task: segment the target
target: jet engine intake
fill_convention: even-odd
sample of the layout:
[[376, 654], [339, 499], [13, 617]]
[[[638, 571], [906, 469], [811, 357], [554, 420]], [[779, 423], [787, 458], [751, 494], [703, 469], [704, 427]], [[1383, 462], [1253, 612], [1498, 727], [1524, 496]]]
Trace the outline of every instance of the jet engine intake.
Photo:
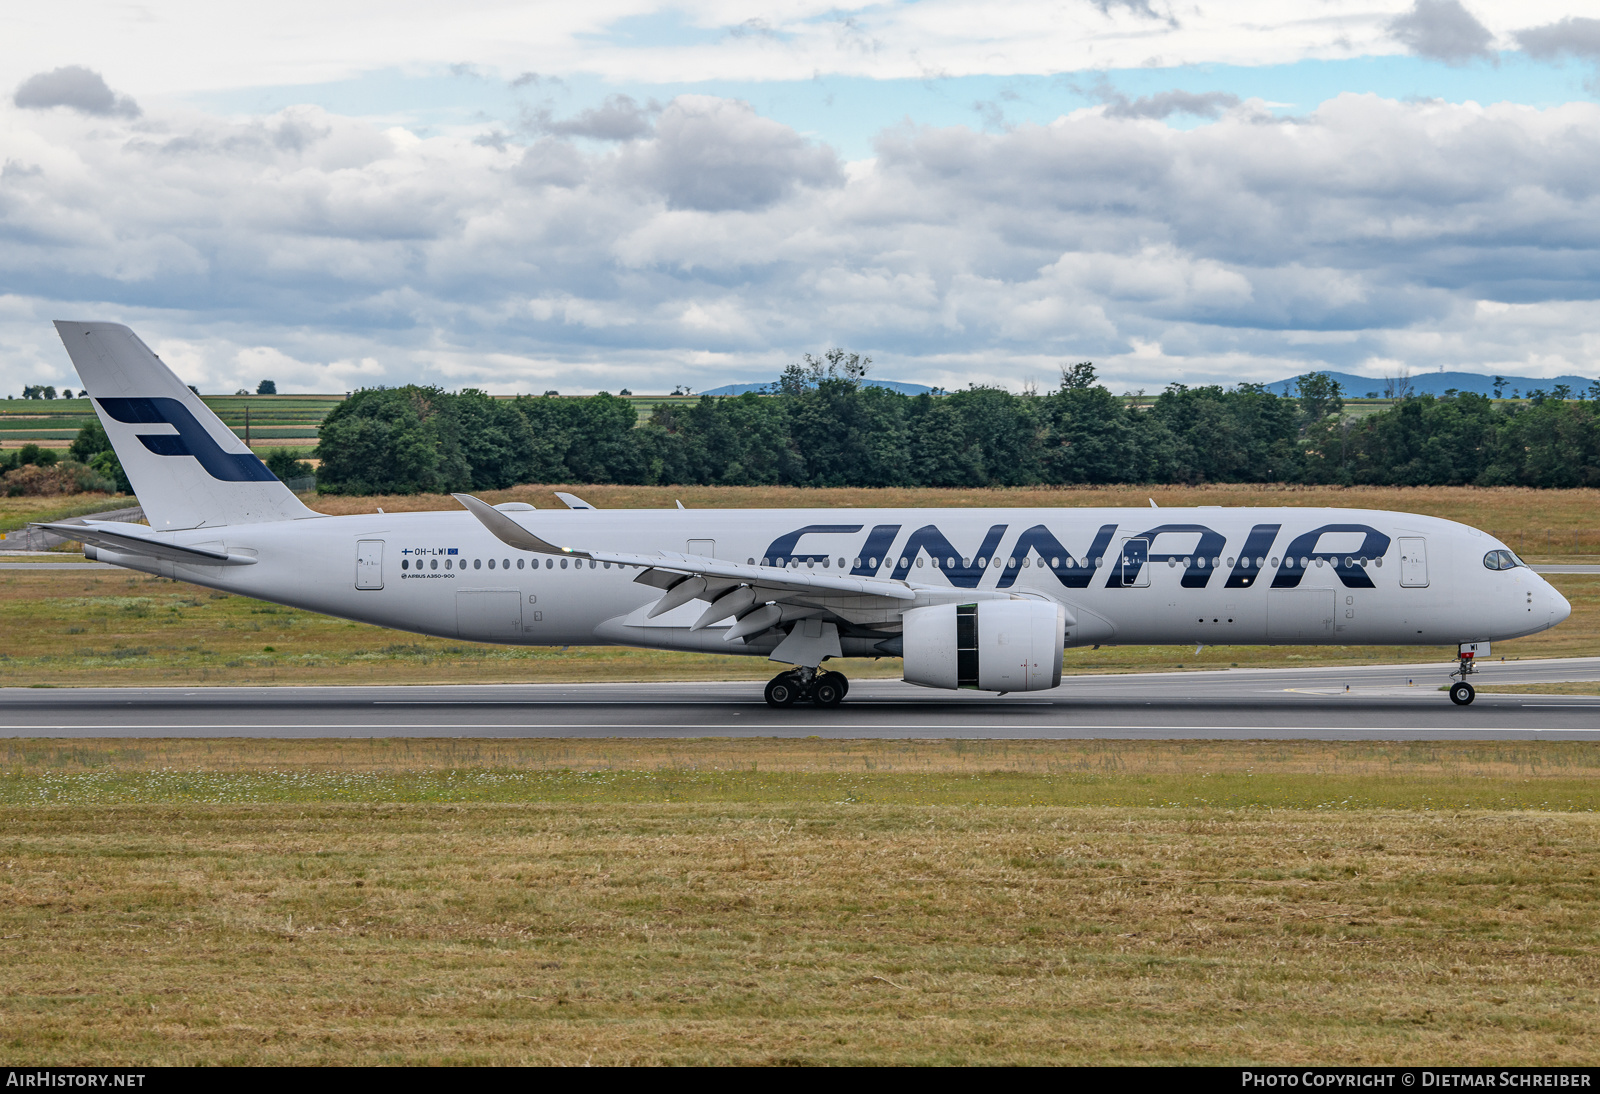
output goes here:
[[904, 681], [923, 686], [947, 689], [967, 688], [998, 692], [1047, 690], [1060, 684], [1067, 611], [1061, 604], [1034, 600], [985, 600], [972, 604], [946, 604], [914, 609], [903, 614]]

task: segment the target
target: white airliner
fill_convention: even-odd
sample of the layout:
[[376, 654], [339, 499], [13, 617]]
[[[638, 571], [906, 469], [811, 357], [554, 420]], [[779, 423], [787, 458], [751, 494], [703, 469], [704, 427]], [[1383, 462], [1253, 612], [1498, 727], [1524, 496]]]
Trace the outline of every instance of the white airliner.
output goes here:
[[88, 556], [124, 567], [331, 615], [436, 636], [518, 645], [607, 644], [764, 657], [788, 666], [765, 688], [768, 703], [837, 705], [849, 682], [824, 662], [851, 657], [903, 656], [905, 681], [934, 688], [1019, 692], [1059, 687], [1065, 648], [1099, 644], [1458, 645], [1452, 700], [1465, 706], [1475, 695], [1466, 679], [1491, 642], [1541, 632], [1570, 616], [1569, 602], [1496, 538], [1452, 520], [1372, 510], [1281, 508], [1083, 509], [597, 510], [570, 496], [563, 511], [456, 496], [466, 511], [324, 516], [306, 508], [126, 326], [102, 322], [58, 322], [56, 326], [145, 512], [150, 526], [90, 520], [86, 525], [40, 525], [85, 543]]

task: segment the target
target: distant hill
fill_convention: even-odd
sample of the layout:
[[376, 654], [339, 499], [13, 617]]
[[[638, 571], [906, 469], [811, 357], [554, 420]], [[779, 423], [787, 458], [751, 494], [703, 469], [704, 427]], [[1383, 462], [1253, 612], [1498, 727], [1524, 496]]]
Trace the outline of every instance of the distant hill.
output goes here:
[[[1462, 372], [1415, 373], [1408, 377], [1413, 394], [1441, 396], [1449, 389], [1493, 396], [1494, 376]], [[1574, 396], [1586, 393], [1593, 379], [1569, 375], [1550, 378], [1502, 375], [1507, 382], [1503, 389], [1503, 397], [1526, 396], [1536, 388], [1548, 392], [1557, 384], [1569, 385]], [[1339, 382], [1346, 397], [1360, 398], [1374, 392], [1379, 398], [1384, 395], [1385, 383], [1383, 379], [1325, 370], [1324, 374]], [[1265, 385], [1268, 390], [1278, 395], [1295, 395], [1296, 380], [1292, 378]]]
[[[778, 389], [776, 380], [762, 383], [745, 383], [724, 385], [698, 394], [714, 396], [730, 396], [743, 394], [748, 392], [765, 393]], [[932, 392], [933, 388], [925, 385], [887, 380], [868, 379], [863, 382], [864, 386], [884, 388], [906, 395], [917, 395]]]

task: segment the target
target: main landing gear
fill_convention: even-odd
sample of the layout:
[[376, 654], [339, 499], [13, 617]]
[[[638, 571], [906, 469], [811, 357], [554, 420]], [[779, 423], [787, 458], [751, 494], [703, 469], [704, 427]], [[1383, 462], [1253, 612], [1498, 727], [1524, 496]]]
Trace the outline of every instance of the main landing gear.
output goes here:
[[848, 680], [842, 673], [835, 671], [820, 672], [816, 669], [802, 667], [781, 673], [768, 682], [765, 691], [765, 701], [771, 707], [789, 707], [800, 701], [809, 701], [820, 707], [837, 707], [848, 691]]
[[1462, 678], [1450, 687], [1449, 694], [1451, 701], [1458, 706], [1468, 706], [1475, 700], [1475, 690], [1466, 677], [1476, 672], [1473, 656], [1469, 654], [1458, 658], [1458, 668], [1451, 673], [1452, 677], [1460, 676]]

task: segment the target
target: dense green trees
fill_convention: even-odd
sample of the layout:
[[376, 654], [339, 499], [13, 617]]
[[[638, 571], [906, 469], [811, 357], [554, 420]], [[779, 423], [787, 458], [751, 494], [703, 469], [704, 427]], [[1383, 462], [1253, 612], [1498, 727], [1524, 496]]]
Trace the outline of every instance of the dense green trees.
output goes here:
[[693, 404], [661, 404], [640, 424], [629, 401], [616, 397], [495, 399], [471, 389], [456, 394], [417, 386], [360, 391], [329, 414], [321, 429], [319, 488], [338, 493], [412, 492], [502, 488], [519, 482], [575, 482], [977, 487], [1041, 484], [1255, 482], [1438, 484], [1600, 485], [1600, 402], [1539, 396], [1529, 403], [1492, 401], [1484, 396], [1412, 397], [1365, 417], [1347, 411], [1337, 384], [1316, 373], [1301, 378], [1297, 398], [1279, 398], [1258, 385], [1170, 387], [1153, 400], [1124, 400], [1100, 385], [1087, 362], [1064, 368], [1059, 387], [1041, 395], [974, 386], [948, 395], [907, 396], [861, 384], [870, 361], [834, 351], [786, 369], [773, 394], [701, 399]]
[[91, 468], [106, 479], [117, 492], [133, 493], [125, 472], [100, 421], [96, 419], [83, 426], [69, 448], [69, 458]]

